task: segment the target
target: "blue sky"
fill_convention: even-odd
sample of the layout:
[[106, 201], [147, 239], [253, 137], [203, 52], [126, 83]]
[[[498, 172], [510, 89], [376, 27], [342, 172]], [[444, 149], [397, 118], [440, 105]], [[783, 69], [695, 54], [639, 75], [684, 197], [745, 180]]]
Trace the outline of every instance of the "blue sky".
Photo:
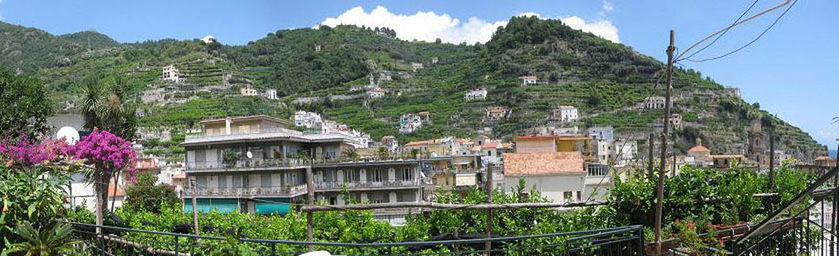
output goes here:
[[[55, 34], [60, 34], [92, 29], [104, 33], [121, 42], [130, 42], [165, 38], [190, 39], [212, 34], [225, 44], [241, 44], [264, 37], [267, 33], [286, 28], [311, 27], [333, 18], [334, 23], [366, 22], [378, 24], [383, 18], [395, 26], [400, 37], [424, 39], [440, 37], [448, 41], [481, 41], [487, 37], [486, 30], [520, 13], [536, 13], [542, 17], [563, 19], [604, 36], [628, 45], [640, 52], [664, 60], [669, 29], [676, 29], [676, 46], [683, 50], [709, 33], [729, 24], [751, 4], [751, 0], [731, 1], [652, 0], [570, 1], [375, 1], [364, 2], [344, 1], [157, 1], [66, 1], [0, 0], [0, 20], [21, 25], [40, 28]], [[830, 49], [839, 43], [839, 34], [836, 27], [839, 23], [839, 1], [825, 0], [806, 0], [797, 3], [779, 23], [761, 39], [741, 52], [719, 60], [701, 63], [683, 62], [683, 66], [699, 70], [722, 84], [741, 88], [745, 101], [760, 103], [762, 107], [808, 132], [821, 143], [835, 148], [839, 127], [831, 122], [831, 117], [839, 115], [839, 80], [839, 52]], [[712, 57], [737, 47], [751, 40], [779, 15], [779, 10], [729, 32], [724, 38], [697, 57]], [[751, 13], [782, 1], [760, 0]], [[387, 8], [373, 12], [378, 5]]]

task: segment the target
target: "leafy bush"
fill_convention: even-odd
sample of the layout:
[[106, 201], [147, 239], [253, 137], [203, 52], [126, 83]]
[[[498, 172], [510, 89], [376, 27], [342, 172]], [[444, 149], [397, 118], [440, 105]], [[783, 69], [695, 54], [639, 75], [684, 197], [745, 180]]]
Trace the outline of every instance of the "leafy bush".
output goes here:
[[126, 189], [127, 198], [125, 204], [126, 209], [135, 211], [144, 210], [156, 213], [159, 213], [162, 205], [171, 205], [179, 203], [180, 201], [173, 188], [167, 185], [161, 184], [157, 184], [157, 177], [147, 172], [137, 174], [136, 179], [136, 183], [129, 185]]

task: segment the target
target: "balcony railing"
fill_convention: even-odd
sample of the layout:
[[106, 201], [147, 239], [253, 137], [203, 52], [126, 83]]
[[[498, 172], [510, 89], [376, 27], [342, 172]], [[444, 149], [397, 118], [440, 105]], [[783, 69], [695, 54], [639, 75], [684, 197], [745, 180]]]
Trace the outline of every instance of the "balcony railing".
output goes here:
[[305, 166], [310, 164], [312, 162], [296, 158], [288, 158], [284, 161], [281, 159], [261, 159], [239, 160], [231, 163], [213, 162], [192, 162], [187, 164], [187, 168], [191, 170], [202, 170], [225, 169], [240, 169], [257, 168], [280, 167], [292, 167]]
[[347, 189], [362, 188], [386, 188], [395, 187], [393, 188], [402, 187], [412, 187], [419, 186], [419, 180], [416, 179], [412, 180], [403, 180], [387, 181], [375, 182], [371, 181], [361, 182], [316, 182], [315, 185], [316, 189], [342, 189], [346, 187]]
[[200, 188], [196, 189], [190, 188], [185, 189], [184, 192], [187, 195], [192, 195], [193, 192], [197, 196], [220, 196], [241, 197], [264, 196], [291, 196], [303, 194], [307, 192], [306, 184], [302, 184], [296, 185], [270, 187], [239, 188]]
[[292, 158], [288, 158], [284, 161], [281, 159], [259, 159], [237, 160], [231, 163], [213, 162], [193, 162], [187, 163], [187, 170], [204, 170], [227, 169], [240, 169], [259, 168], [282, 167], [300, 167], [312, 165], [313, 166], [335, 164], [353, 164], [351, 163], [361, 164], [383, 162], [400, 162], [402, 161], [412, 163], [417, 159], [400, 159], [394, 158], [374, 160], [355, 160], [347, 158], [341, 158], [330, 157], [326, 158], [314, 159]]
[[257, 130], [245, 131], [233, 131], [229, 134], [223, 133], [225, 132], [220, 133], [208, 134], [205, 132], [193, 133], [185, 135], [187, 139], [200, 138], [217, 137], [228, 136], [245, 135], [256, 134], [277, 133], [281, 133], [293, 135], [302, 135], [303, 133], [299, 131], [283, 128], [276, 127], [274, 128], [266, 128]]

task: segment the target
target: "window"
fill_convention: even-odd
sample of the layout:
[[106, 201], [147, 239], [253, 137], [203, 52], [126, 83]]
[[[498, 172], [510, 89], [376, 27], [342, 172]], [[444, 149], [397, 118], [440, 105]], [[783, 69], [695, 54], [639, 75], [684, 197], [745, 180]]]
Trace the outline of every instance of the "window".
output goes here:
[[576, 191], [577, 199], [577, 201], [582, 201], [581, 195], [581, 191]]
[[570, 202], [572, 201], [573, 193], [570, 191], [567, 191], [563, 192], [563, 200], [566, 202]]
[[358, 182], [359, 180], [359, 172], [355, 170], [344, 170], [344, 182]]
[[196, 184], [197, 188], [202, 189], [206, 189], [207, 187], [207, 176], [197, 176], [196, 179]]
[[382, 175], [384, 170], [380, 170], [378, 169], [372, 171], [372, 177], [371, 181], [374, 182], [382, 182], [383, 180], [383, 176], [385, 175]]
[[237, 188], [241, 188], [243, 183], [242, 182], [242, 176], [240, 175], [233, 175], [232, 178], [232, 186], [230, 187]]
[[273, 186], [272, 185], [272, 179], [270, 174], [261, 174], [260, 180], [261, 182], [261, 187], [265, 188]]
[[329, 204], [332, 205], [336, 205], [337, 203], [337, 197], [333, 196], [332, 195], [329, 199]]
[[413, 180], [413, 172], [412, 168], [408, 167], [404, 167], [406, 168], [402, 168], [401, 171], [400, 176], [401, 180], [405, 181], [409, 181]]
[[229, 175], [221, 175], [219, 176], [218, 177], [218, 188], [222, 189], [226, 189], [228, 187], [228, 183], [227, 176]]

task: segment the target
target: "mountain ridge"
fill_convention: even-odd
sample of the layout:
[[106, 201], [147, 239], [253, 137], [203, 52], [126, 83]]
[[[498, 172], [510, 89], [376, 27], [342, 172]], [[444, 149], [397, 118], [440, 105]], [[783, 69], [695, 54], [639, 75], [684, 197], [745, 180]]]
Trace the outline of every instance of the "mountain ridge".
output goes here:
[[[513, 17], [506, 27], [500, 28], [486, 44], [462, 45], [398, 40], [386, 29], [345, 26], [278, 30], [243, 46], [207, 44], [198, 40], [165, 40], [114, 44], [98, 36], [97, 49], [68, 52], [72, 61], [66, 65], [27, 64], [22, 61], [4, 65], [31, 67], [33, 75], [47, 81], [57, 100], [68, 104], [78, 100], [78, 84], [84, 77], [92, 75], [123, 75], [130, 78], [135, 96], [167, 85], [159, 80], [161, 67], [172, 64], [181, 67], [188, 75], [185, 89], [168, 96], [180, 103], [157, 105], [140, 104], [147, 115], [141, 120], [145, 126], [174, 128], [178, 132], [200, 119], [212, 116], [240, 114], [269, 114], [288, 118], [294, 110], [315, 111], [378, 137], [396, 134], [402, 141], [426, 139], [447, 135], [458, 136], [488, 135], [499, 138], [532, 133], [533, 128], [605, 125], [613, 124], [620, 134], [644, 138], [663, 113], [636, 107], [647, 97], [663, 95], [662, 85], [655, 86], [664, 64], [627, 47], [569, 27], [556, 20], [543, 20], [533, 17]], [[824, 150], [808, 134], [759, 108], [727, 93], [723, 86], [693, 70], [678, 68], [674, 72], [675, 112], [684, 116], [686, 127], [673, 133], [677, 150], [683, 151], [701, 136], [716, 153], [738, 153], [745, 149], [747, 129], [754, 119], [765, 125], [774, 125], [776, 132], [781, 135], [780, 147], [803, 155]], [[397, 122], [401, 115], [430, 111], [428, 123], [412, 134], [399, 134]], [[549, 120], [550, 111], [561, 105], [574, 105], [583, 113], [581, 122], [569, 124]], [[236, 97], [240, 87], [252, 87], [259, 90], [276, 89], [282, 100], [278, 102], [254, 97]], [[351, 88], [368, 84], [371, 76], [377, 86], [388, 92], [381, 98], [369, 98]], [[486, 122], [484, 110], [494, 107], [508, 108], [510, 114], [502, 122]], [[464, 93], [476, 88], [486, 88], [489, 94], [485, 100], [464, 101]], [[516, 78], [521, 75], [537, 75], [544, 83], [523, 87]], [[88, 33], [64, 35], [63, 41], [84, 41]], [[412, 63], [424, 64], [423, 68], [414, 71]], [[381, 80], [385, 73], [392, 74], [392, 80]], [[199, 91], [217, 85], [224, 89]], [[46, 56], [59, 55], [47, 50]]]

